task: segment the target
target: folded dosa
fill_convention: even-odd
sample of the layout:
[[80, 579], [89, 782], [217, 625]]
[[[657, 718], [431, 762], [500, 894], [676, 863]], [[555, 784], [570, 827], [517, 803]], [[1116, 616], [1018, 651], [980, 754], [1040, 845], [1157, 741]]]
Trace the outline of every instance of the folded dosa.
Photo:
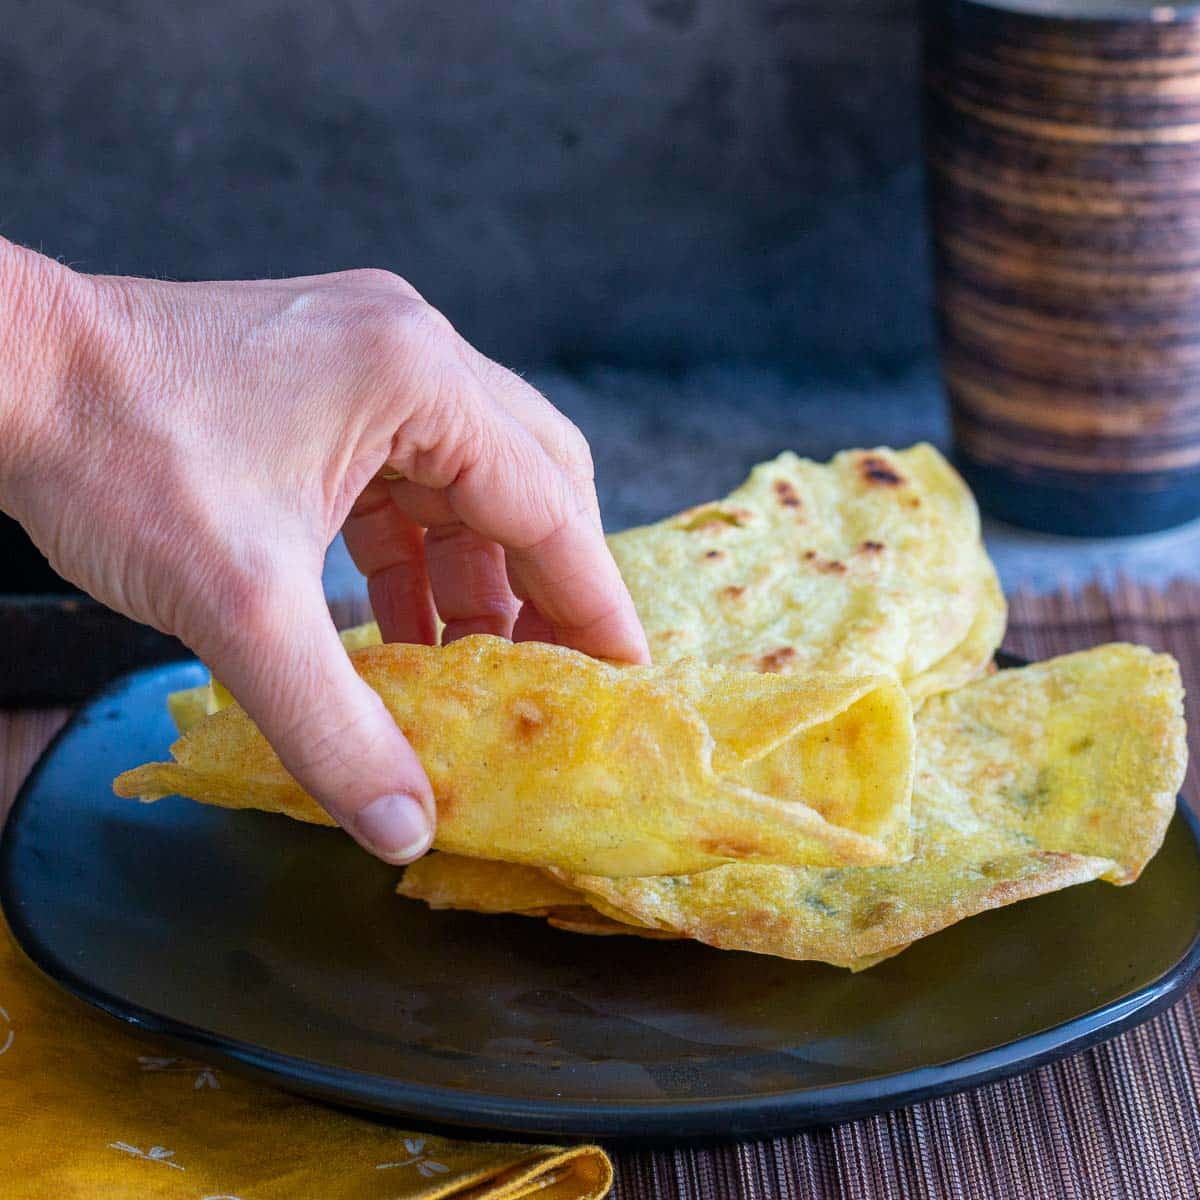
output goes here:
[[[820, 870], [731, 865], [679, 878], [614, 881], [436, 855], [408, 868], [398, 892], [433, 905], [485, 912], [520, 911], [545, 916], [564, 905], [591, 905], [608, 923], [644, 925], [718, 946], [864, 969], [903, 950], [910, 942], [976, 913], [1100, 877], [1116, 884], [1132, 883], [1161, 843], [1187, 763], [1181, 684], [1173, 658], [1119, 643], [999, 674], [928, 702], [917, 715], [917, 774], [913, 794], [914, 856], [893, 867]], [[568, 926], [585, 932], [586, 920]]]
[[733, 865], [675, 878], [617, 881], [556, 872], [560, 881], [602, 903], [604, 912], [692, 937], [715, 946], [853, 966], [979, 912], [1086, 881], [1133, 882], [1161, 844], [1186, 770], [1187, 751], [1179, 667], [1172, 657], [1127, 644], [1111, 644], [988, 677], [930, 700], [917, 715], [917, 766], [913, 798], [914, 853], [908, 861], [889, 867], [825, 870]]
[[[686, 663], [663, 667], [614, 666], [561, 647], [476, 635], [442, 648], [399, 644], [367, 647], [351, 654], [358, 673], [377, 691], [422, 760], [433, 786], [439, 815], [436, 847], [461, 854], [601, 874], [681, 874], [732, 861], [830, 865], [894, 861], [907, 855], [913, 752], [911, 703], [895, 679], [764, 675]], [[173, 762], [140, 766], [115, 780], [117, 794], [149, 800], [173, 794], [234, 808], [252, 807], [325, 824], [331, 819], [293, 780], [247, 715], [234, 704], [194, 724], [172, 748]]]

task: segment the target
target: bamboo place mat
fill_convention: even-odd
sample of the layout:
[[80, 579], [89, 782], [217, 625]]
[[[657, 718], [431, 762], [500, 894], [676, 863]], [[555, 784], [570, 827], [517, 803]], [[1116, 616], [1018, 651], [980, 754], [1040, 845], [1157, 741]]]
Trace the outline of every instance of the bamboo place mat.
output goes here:
[[[840, 1126], [811, 1130], [772, 1140], [708, 1146], [616, 1152], [615, 1200], [895, 1200], [922, 1197], [973, 1200], [994, 1197], [1058, 1200], [1151, 1200], [1200, 1196], [1200, 994], [1196, 990], [1161, 1016], [1107, 1043], [1008, 1081]], [[1162, 592], [1124, 584], [1111, 593], [1089, 588], [1078, 594], [1014, 597], [1006, 649], [1035, 660], [1111, 640], [1126, 639], [1171, 652], [1180, 660], [1192, 705], [1200, 702], [1200, 584], [1176, 584]], [[65, 709], [0, 712], [0, 814], [37, 755], [66, 717]], [[1188, 803], [1200, 810], [1200, 788], [1194, 766], [1184, 786]], [[1200, 740], [1192, 733], [1192, 757], [1200, 753]]]

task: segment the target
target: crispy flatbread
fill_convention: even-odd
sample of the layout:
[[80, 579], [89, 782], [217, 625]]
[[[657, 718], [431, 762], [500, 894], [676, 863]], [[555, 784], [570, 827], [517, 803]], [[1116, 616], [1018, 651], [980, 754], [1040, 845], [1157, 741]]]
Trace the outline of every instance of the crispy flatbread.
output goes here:
[[[400, 896], [423, 902], [433, 909], [452, 909], [487, 914], [504, 914], [545, 918], [548, 924], [560, 930], [598, 936], [631, 935], [658, 940], [685, 940], [683, 934], [633, 923], [631, 918], [612, 909], [599, 899], [567, 887], [542, 869], [435, 852], [410, 865], [396, 890]], [[848, 964], [853, 971], [865, 969], [908, 948], [905, 943]]]
[[[840, 864], [894, 861], [907, 854], [913, 748], [910, 700], [893, 679], [763, 675], [683, 663], [667, 667], [616, 667], [564, 648], [479, 635], [442, 647], [394, 645], [367, 647], [351, 655], [358, 672], [380, 695], [428, 770], [438, 807], [437, 847], [462, 854], [604, 874], [674, 874], [732, 861]], [[175, 762], [143, 765], [116, 779], [119, 795], [151, 800], [173, 794], [234, 808], [253, 807], [327, 825], [332, 821], [294, 781], [243, 710], [232, 705], [192, 726], [172, 748]]]
[[409, 865], [396, 889], [399, 895], [424, 902], [433, 909], [457, 909], [485, 913], [503, 913], [545, 916], [552, 911], [588, 905], [583, 893], [553, 878], [543, 870], [521, 864], [507, 863], [434, 851]]
[[602, 915], [588, 905], [584, 904], [575, 908], [552, 911], [546, 918], [549, 926], [563, 931], [596, 936], [634, 936], [650, 940], [667, 941], [686, 940], [683, 935], [665, 930], [636, 925], [626, 921], [616, 921]]
[[965, 483], [933, 447], [922, 444], [900, 452], [884, 448], [843, 452], [824, 465], [787, 453], [754, 468], [746, 482], [726, 498], [611, 537], [609, 543], [647, 631], [654, 662], [666, 663], [689, 657], [748, 670], [858, 674], [895, 673], [915, 700], [959, 686], [985, 671], [1004, 633], [1005, 605], [996, 575], [982, 544], [977, 507]]
[[854, 966], [987, 909], [1098, 878], [1122, 885], [1133, 881], [1161, 844], [1186, 767], [1186, 740], [1178, 666], [1172, 658], [1135, 646], [1115, 644], [996, 674], [929, 701], [917, 716], [918, 765], [913, 799], [914, 857], [892, 867], [832, 870], [729, 866], [682, 877], [618, 881], [555, 872], [561, 880], [586, 893], [605, 911], [721, 947]]
[[563, 930], [602, 936], [621, 934], [640, 936], [656, 940], [678, 940], [681, 935], [606, 916], [590, 905], [584, 894], [566, 886], [538, 868], [434, 852], [409, 866], [396, 890], [399, 895], [424, 902], [433, 909], [454, 909], [490, 914], [507, 914], [546, 918], [550, 925]]

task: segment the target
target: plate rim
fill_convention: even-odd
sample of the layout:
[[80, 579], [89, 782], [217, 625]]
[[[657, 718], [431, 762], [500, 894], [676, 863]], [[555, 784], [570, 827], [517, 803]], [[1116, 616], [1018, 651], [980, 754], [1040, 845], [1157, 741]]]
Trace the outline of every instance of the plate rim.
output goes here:
[[[618, 1102], [496, 1096], [492, 1093], [409, 1081], [322, 1064], [223, 1035], [157, 1012], [94, 984], [55, 955], [26, 918], [16, 890], [16, 830], [56, 752], [94, 709], [157, 679], [198, 665], [195, 659], [150, 666], [119, 677], [81, 705], [45, 748], [18, 791], [0, 838], [0, 908], [19, 949], [34, 966], [70, 994], [109, 1015], [131, 1031], [187, 1048], [288, 1091], [405, 1120], [460, 1131], [642, 1142], [779, 1134], [811, 1126], [833, 1124], [985, 1084], [1030, 1070], [1108, 1039], [1158, 1014], [1184, 993], [1200, 970], [1200, 925], [1180, 959], [1159, 976], [1125, 996], [1036, 1033], [948, 1061], [846, 1082], [761, 1095], [695, 1100], [676, 1096], [657, 1101]], [[1200, 821], [1180, 796], [1175, 806], [1195, 846], [1200, 849]], [[1022, 665], [1026, 660], [999, 653], [1001, 667]]]

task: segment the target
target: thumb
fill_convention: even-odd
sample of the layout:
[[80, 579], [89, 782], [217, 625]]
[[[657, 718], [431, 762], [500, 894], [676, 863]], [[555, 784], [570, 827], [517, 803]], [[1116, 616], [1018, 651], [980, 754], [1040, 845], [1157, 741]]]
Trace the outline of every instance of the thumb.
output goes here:
[[269, 594], [268, 604], [255, 606], [263, 615], [231, 635], [226, 631], [216, 655], [203, 657], [257, 725], [296, 780], [360, 845], [384, 861], [402, 865], [422, 855], [432, 843], [436, 813], [430, 783], [415, 753], [378, 696], [356, 673], [338, 636], [316, 580], [304, 585], [278, 588]]

